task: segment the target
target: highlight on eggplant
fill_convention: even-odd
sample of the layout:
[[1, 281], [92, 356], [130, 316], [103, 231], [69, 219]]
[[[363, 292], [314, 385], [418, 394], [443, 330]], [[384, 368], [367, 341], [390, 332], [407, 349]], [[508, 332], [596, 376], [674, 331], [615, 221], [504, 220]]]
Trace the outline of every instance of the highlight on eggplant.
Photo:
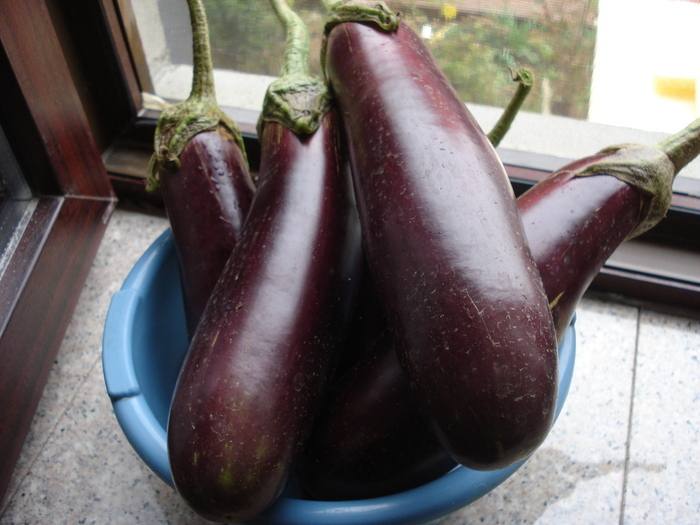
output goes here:
[[281, 77], [270, 86], [260, 122], [261, 160], [258, 186], [239, 241], [222, 272], [193, 337], [176, 385], [167, 428], [169, 461], [176, 490], [192, 509], [207, 519], [218, 521], [243, 521], [262, 515], [277, 500], [287, 481], [315, 417], [349, 322], [359, 264], [359, 228], [337, 115], [330, 106], [325, 83], [308, 74], [308, 33], [302, 21], [282, 0], [270, 0], [287, 32], [287, 49]]
[[325, 75], [341, 113], [349, 146], [356, 199], [361, 222], [365, 254], [397, 344], [400, 361], [415, 400], [453, 457], [464, 465], [481, 470], [500, 469], [529, 455], [546, 437], [553, 421], [558, 383], [556, 335], [542, 282], [527, 244], [510, 183], [493, 146], [448, 81], [420, 37], [381, 3], [356, 0], [331, 4], [323, 50]]
[[[519, 197], [517, 202], [538, 269], [542, 276], [560, 342], [582, 296], [605, 262], [620, 244], [657, 224], [668, 209], [673, 182], [679, 171], [700, 154], [700, 119], [653, 147], [630, 145], [605, 149], [599, 153], [564, 166]], [[300, 478], [306, 491], [317, 499], [369, 498], [387, 495], [431, 481], [456, 465], [440, 444], [412, 402], [408, 385], [402, 374], [392, 342], [385, 334], [377, 336], [375, 327], [370, 327], [368, 337], [374, 335], [375, 343], [355, 365], [335, 381], [326, 405], [312, 436], [300, 469]], [[661, 203], [657, 208], [649, 205], [654, 199]]]
[[179, 262], [188, 335], [192, 336], [217, 279], [238, 239], [253, 196], [254, 186], [250, 175], [243, 141], [236, 124], [217, 105], [206, 13], [201, 0], [188, 0], [193, 38], [193, 80], [190, 95], [186, 100], [163, 110], [157, 124], [154, 141], [154, 153], [151, 159], [146, 188], [151, 191], [161, 188]]

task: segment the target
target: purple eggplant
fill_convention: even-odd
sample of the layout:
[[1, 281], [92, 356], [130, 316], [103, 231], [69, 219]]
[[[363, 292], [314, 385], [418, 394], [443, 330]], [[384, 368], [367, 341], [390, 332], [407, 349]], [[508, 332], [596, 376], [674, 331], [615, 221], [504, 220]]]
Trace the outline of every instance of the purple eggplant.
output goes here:
[[283, 489], [316, 414], [349, 321], [359, 267], [360, 234], [340, 124], [332, 108], [324, 82], [308, 74], [308, 35], [303, 22], [280, 0], [271, 1], [287, 30], [287, 48], [282, 76], [269, 87], [259, 127], [261, 162], [258, 186], [240, 238], [215, 287], [190, 346], [176, 386], [168, 424], [168, 447], [171, 470], [176, 490], [197, 513], [213, 521], [243, 521], [257, 516], [274, 503]]
[[628, 144], [606, 148], [593, 156], [575, 161], [559, 170], [520, 196], [517, 202], [524, 221], [528, 241], [536, 258], [559, 335], [568, 327], [576, 307], [587, 288], [615, 249], [624, 241], [644, 233], [663, 219], [671, 203], [673, 182], [679, 171], [700, 154], [700, 120], [696, 120], [684, 129], [654, 146]]
[[216, 282], [238, 239], [253, 196], [254, 188], [249, 172], [243, 141], [235, 122], [226, 116], [217, 104], [206, 15], [201, 0], [188, 0], [193, 36], [194, 73], [191, 93], [186, 100], [163, 111], [158, 122], [155, 137], [155, 152], [152, 158], [147, 181], [149, 190], [162, 189], [166, 212], [170, 223], [179, 262], [188, 335], [192, 335]]
[[530, 454], [546, 437], [553, 421], [557, 392], [557, 348], [554, 328], [542, 282], [529, 249], [508, 177], [492, 145], [440, 70], [421, 38], [380, 3], [353, 1], [332, 5], [323, 48], [324, 70], [342, 116], [349, 146], [355, 194], [362, 227], [365, 256], [396, 340], [401, 364], [415, 400], [452, 456], [463, 465], [484, 470], [503, 468]]
[[[700, 123], [700, 119], [686, 129], [662, 142], [657, 148], [634, 146], [614, 147], [567, 165], [530, 189], [517, 200], [530, 244], [548, 296], [559, 341], [569, 326], [581, 297], [610, 255], [622, 242], [652, 227], [661, 220], [669, 206], [673, 180], [678, 172], [700, 152]], [[364, 357], [336, 381], [312, 436], [300, 469], [300, 477], [307, 492], [317, 499], [340, 499], [377, 497], [419, 486], [443, 474], [455, 465], [411, 401], [408, 384], [403, 376], [391, 339], [382, 333]], [[373, 326], [369, 334], [377, 333]]]
[[[336, 373], [341, 373], [350, 366], [367, 350], [372, 346], [375, 338], [379, 336], [386, 328], [386, 321], [382, 305], [365, 259], [363, 256], [363, 266], [360, 280], [357, 303], [354, 310], [354, 314], [343, 354]], [[532, 88], [534, 80], [534, 73], [528, 69], [522, 69], [512, 74], [512, 80], [517, 83], [517, 89], [501, 116], [487, 136], [490, 142], [495, 146], [499, 144], [510, 128], [524, 102]]]

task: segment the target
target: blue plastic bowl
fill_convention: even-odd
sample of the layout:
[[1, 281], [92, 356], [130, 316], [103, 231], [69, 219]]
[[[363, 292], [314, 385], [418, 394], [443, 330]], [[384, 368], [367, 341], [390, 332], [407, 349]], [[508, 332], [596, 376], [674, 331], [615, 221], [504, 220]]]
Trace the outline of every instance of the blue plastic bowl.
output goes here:
[[[166, 446], [166, 427], [170, 402], [179, 370], [187, 349], [187, 341], [177, 259], [171, 233], [168, 229], [145, 252], [129, 274], [121, 289], [113, 296], [106, 320], [103, 342], [103, 361], [106, 386], [118, 421], [129, 442], [142, 459], [159, 477], [172, 486]], [[487, 472], [478, 472], [460, 466], [434, 481], [417, 488], [385, 497], [363, 500], [331, 502], [300, 499], [291, 482], [280, 499], [254, 523], [297, 525], [419, 524], [434, 521], [471, 503], [492, 490], [508, 478], [522, 465], [524, 461], [502, 470]], [[560, 384], [557, 411], [558, 416], [569, 389], [575, 361], [575, 330], [573, 321], [559, 349]]]

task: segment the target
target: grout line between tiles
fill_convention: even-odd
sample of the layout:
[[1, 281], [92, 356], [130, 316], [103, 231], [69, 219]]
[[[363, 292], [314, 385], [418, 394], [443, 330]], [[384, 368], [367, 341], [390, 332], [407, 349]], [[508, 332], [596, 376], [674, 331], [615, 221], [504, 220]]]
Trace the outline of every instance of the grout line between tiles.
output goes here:
[[30, 462], [25, 472], [18, 482], [15, 490], [10, 494], [6, 494], [5, 498], [0, 509], [0, 520], [4, 515], [10, 503], [14, 499], [21, 488], [25, 480], [32, 470], [45, 448], [48, 442], [55, 433], [56, 429], [65, 416], [68, 411], [73, 405], [77, 396], [82, 392], [82, 388], [89, 377], [102, 358], [101, 353], [89, 368], [80, 382], [76, 387], [75, 391], [65, 407], [58, 416], [54, 424], [49, 431], [34, 457]]
[[629, 407], [628, 420], [627, 437], [625, 447], [625, 456], [623, 472], [621, 501], [620, 518], [619, 524], [624, 525], [625, 517], [625, 510], [627, 489], [626, 491], [629, 468], [632, 433], [633, 415], [636, 384], [636, 378], [641, 326], [641, 308], [637, 308], [637, 320], [636, 327], [632, 375], [631, 394]]

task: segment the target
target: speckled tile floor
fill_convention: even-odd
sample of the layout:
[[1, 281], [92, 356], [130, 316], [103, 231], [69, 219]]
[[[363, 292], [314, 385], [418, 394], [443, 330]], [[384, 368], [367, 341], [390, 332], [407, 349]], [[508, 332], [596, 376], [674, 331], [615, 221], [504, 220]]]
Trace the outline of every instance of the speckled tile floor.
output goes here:
[[[586, 296], [577, 313], [577, 361], [570, 393], [563, 411], [546, 442], [514, 476], [479, 501], [442, 519], [441, 525], [484, 524], [697, 524], [700, 520], [700, 320], [661, 313]], [[102, 331], [109, 302], [142, 252], [168, 226], [165, 220], [118, 209], [113, 216], [52, 371], [0, 514], [2, 524], [93, 523], [103, 524], [164, 523], [178, 524], [203, 523], [184, 506], [179, 497], [144, 465], [127, 442], [113, 414], [105, 389], [101, 360]]]

